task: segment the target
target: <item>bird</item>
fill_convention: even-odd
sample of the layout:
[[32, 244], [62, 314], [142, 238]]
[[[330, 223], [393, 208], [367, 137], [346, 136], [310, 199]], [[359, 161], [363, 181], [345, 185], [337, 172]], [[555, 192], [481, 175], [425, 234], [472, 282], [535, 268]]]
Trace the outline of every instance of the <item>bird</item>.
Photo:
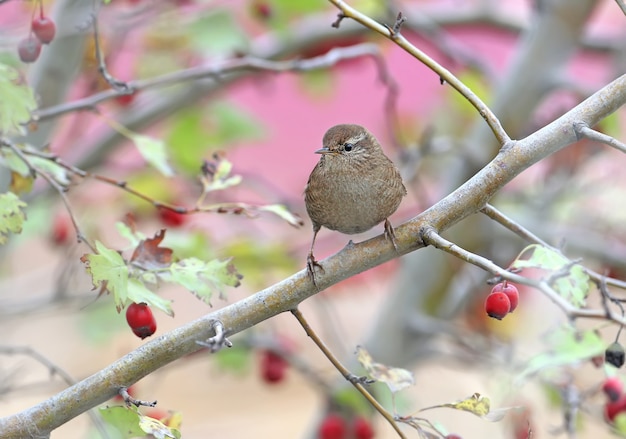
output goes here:
[[397, 209], [407, 192], [398, 169], [384, 153], [378, 140], [365, 127], [355, 124], [341, 124], [330, 127], [323, 137], [322, 148], [314, 151], [321, 156], [309, 177], [304, 193], [306, 209], [313, 225], [313, 237], [307, 260], [307, 271], [312, 283], [316, 286], [315, 269], [323, 271], [323, 267], [315, 258], [313, 253], [316, 237], [322, 227], [346, 234], [355, 234], [365, 232], [384, 221], [385, 235], [397, 250], [394, 230], [388, 219]]

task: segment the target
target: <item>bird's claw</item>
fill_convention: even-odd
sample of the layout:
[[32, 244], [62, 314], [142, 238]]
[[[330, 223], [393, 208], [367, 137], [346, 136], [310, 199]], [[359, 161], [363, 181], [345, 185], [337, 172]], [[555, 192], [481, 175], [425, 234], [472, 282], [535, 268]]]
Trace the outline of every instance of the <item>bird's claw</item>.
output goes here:
[[317, 261], [312, 253], [310, 253], [307, 258], [307, 272], [309, 276], [309, 277], [314, 285], [317, 286], [315, 275], [315, 271], [316, 267], [320, 269], [323, 273], [324, 269], [321, 264]]
[[386, 238], [390, 240], [395, 250], [398, 251], [397, 243], [396, 242], [395, 237], [395, 233], [394, 229], [392, 225], [388, 219], [385, 219], [384, 227], [384, 231]]

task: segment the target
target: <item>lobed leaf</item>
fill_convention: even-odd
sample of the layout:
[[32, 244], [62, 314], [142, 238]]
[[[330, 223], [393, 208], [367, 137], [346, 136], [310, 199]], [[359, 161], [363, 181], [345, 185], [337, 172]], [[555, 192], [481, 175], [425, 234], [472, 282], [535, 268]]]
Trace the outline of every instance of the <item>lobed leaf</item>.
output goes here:
[[17, 234], [21, 233], [24, 221], [27, 219], [23, 209], [28, 205], [20, 199], [17, 195], [12, 192], [7, 192], [3, 194], [0, 194], [0, 245], [6, 244], [9, 233]]

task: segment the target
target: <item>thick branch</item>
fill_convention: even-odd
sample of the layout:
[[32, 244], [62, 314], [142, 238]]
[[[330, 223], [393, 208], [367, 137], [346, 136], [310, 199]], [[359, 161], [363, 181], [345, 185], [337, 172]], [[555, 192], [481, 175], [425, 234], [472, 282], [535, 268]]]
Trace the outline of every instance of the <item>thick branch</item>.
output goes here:
[[[196, 341], [204, 340], [213, 335], [214, 320], [222, 321], [228, 336], [242, 331], [280, 313], [294, 309], [303, 301], [319, 291], [310, 283], [306, 271], [302, 270], [290, 277], [249, 297], [214, 312], [159, 337], [128, 354], [103, 370], [41, 403], [20, 413], [0, 419], [0, 429], [3, 438], [47, 437], [49, 432], [89, 409], [105, 401], [116, 394], [120, 387], [128, 386], [167, 364], [200, 348]], [[576, 141], [575, 123], [581, 122], [591, 127], [626, 102], [626, 74], [609, 84], [559, 119], [523, 140], [507, 144], [490, 163], [466, 183], [434, 206], [396, 229], [397, 252], [383, 235], [358, 244], [352, 244], [322, 262], [326, 271], [317, 277], [318, 286], [323, 289], [356, 274], [422, 247], [420, 240], [421, 233], [428, 227], [441, 232], [484, 207], [490, 198], [517, 175], [546, 156]]]

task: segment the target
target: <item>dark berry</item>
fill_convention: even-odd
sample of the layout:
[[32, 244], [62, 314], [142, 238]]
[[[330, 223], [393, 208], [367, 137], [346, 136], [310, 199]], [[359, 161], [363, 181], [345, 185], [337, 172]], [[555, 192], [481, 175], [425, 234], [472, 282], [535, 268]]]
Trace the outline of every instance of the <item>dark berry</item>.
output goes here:
[[623, 347], [618, 342], [614, 342], [606, 349], [605, 354], [605, 361], [614, 366], [619, 368], [624, 364], [625, 358], [625, 351]]
[[31, 63], [37, 60], [40, 54], [42, 46], [40, 40], [31, 35], [31, 36], [21, 40], [18, 44], [18, 54], [21, 61], [25, 63]]

